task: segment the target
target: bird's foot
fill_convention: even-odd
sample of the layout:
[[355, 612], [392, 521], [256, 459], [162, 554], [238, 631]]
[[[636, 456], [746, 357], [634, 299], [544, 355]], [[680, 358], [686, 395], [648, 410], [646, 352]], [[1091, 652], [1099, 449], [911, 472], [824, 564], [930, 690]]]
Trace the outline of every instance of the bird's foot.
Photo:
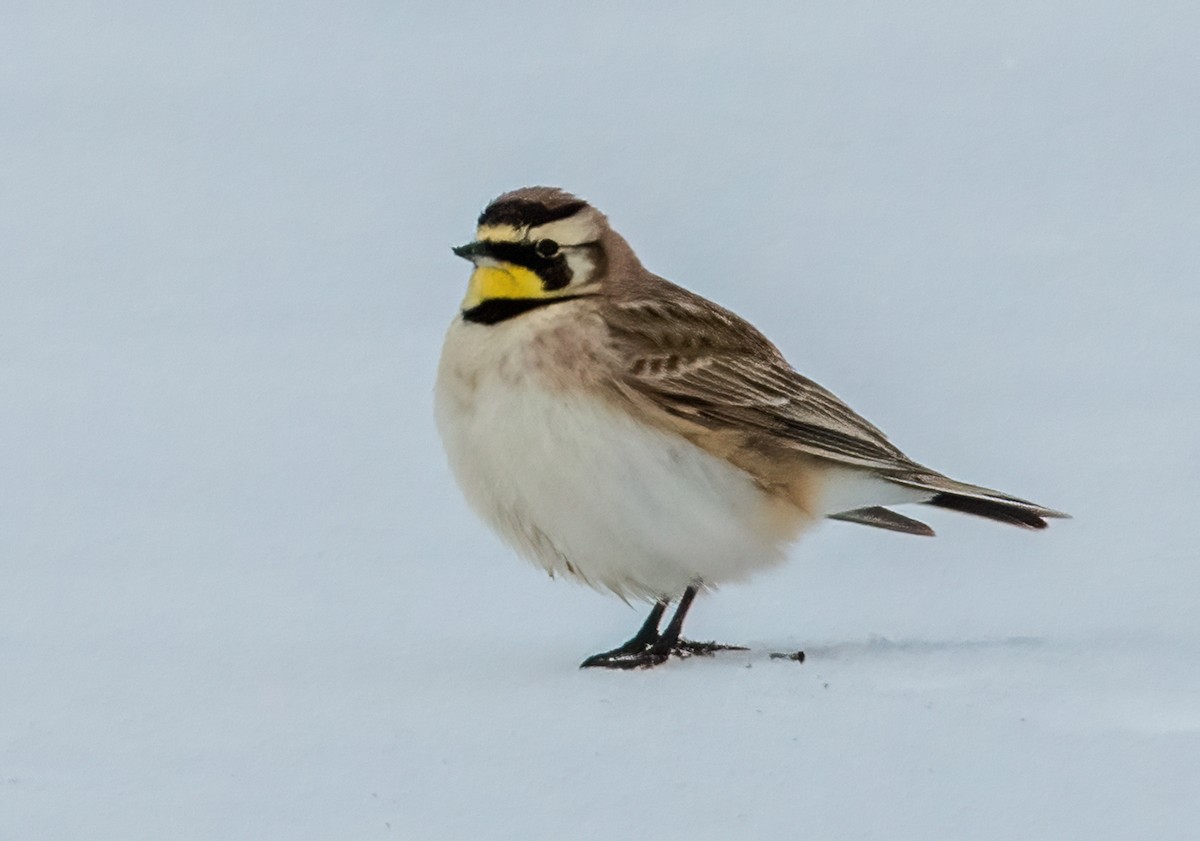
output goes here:
[[583, 661], [580, 668], [603, 668], [627, 670], [651, 668], [662, 664], [672, 657], [683, 659], [694, 656], [712, 656], [716, 651], [729, 650], [747, 650], [745, 647], [721, 644], [714, 642], [698, 642], [682, 639], [671, 643], [661, 638], [649, 644], [632, 640], [613, 650], [594, 655]]
[[629, 669], [657, 665], [643, 662], [655, 643], [640, 642], [635, 639], [627, 642], [617, 648], [590, 656], [580, 664], [580, 668], [594, 668]]
[[611, 652], [605, 652], [591, 656], [581, 663], [580, 668], [602, 668], [622, 670], [642, 669], [651, 668], [667, 661], [669, 654], [658, 653], [647, 648], [639, 652], [623, 652], [618, 649]]

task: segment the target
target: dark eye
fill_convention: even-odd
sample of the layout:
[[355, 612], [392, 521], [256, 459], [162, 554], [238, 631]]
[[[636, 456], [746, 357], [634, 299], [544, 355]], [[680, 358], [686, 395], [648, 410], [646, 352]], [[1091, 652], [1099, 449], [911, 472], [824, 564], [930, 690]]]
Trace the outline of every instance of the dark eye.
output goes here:
[[559, 244], [551, 239], [540, 239], [535, 245], [535, 250], [540, 256], [548, 258], [556, 255], [559, 250]]

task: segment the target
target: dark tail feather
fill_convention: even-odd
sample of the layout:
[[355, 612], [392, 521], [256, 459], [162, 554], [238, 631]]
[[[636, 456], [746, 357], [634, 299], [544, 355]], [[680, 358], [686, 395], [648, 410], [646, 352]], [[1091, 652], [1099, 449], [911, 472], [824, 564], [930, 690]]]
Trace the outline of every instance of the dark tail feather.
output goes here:
[[1026, 508], [991, 500], [945, 493], [939, 493], [929, 500], [926, 504], [970, 514], [1031, 529], [1045, 529], [1048, 524], [1044, 518]]
[[936, 473], [924, 471], [901, 476], [887, 477], [895, 483], [932, 492], [925, 504], [970, 514], [1030, 529], [1043, 529], [1047, 527], [1047, 518], [1070, 518], [1067, 514], [992, 489], [957, 481]]
[[927, 524], [899, 514], [884, 507], [869, 507], [828, 515], [829, 519], [851, 522], [905, 533], [916, 534], [924, 536], [934, 536], [934, 532]]

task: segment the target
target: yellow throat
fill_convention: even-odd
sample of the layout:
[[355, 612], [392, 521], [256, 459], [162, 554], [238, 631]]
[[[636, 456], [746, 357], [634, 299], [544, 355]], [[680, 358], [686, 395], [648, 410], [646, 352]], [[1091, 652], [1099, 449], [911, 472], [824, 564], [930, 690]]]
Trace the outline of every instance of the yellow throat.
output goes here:
[[547, 292], [540, 277], [530, 269], [509, 263], [501, 263], [497, 265], [476, 266], [470, 277], [467, 293], [462, 303], [462, 310], [469, 310], [488, 300], [500, 298], [513, 299], [530, 299], [556, 297], [560, 292]]

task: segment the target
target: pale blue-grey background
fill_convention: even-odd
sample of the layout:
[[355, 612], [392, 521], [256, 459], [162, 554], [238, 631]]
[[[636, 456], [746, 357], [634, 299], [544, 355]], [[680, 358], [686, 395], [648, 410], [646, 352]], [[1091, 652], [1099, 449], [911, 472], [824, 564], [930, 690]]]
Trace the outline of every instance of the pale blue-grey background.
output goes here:
[[[1193, 3], [895, 3], [822, 4], [6, 3], [0, 39], [0, 839], [717, 838], [1192, 839], [1200, 819], [1200, 575], [1193, 525], [1200, 479], [1200, 61]], [[769, 333], [799, 368], [842, 395], [922, 462], [1075, 513], [1040, 535], [934, 511], [935, 542], [832, 523], [799, 545], [789, 567], [702, 601], [690, 621], [694, 635], [751, 643], [755, 652], [633, 675], [576, 672], [578, 659], [627, 636], [641, 614], [524, 566], [472, 519], [451, 483], [431, 421], [430, 392], [441, 335], [461, 296], [467, 268], [450, 255], [492, 195], [529, 183], [559, 184], [596, 202], [653, 269], [738, 310]], [[766, 659], [787, 647], [809, 650], [803, 667]]]

